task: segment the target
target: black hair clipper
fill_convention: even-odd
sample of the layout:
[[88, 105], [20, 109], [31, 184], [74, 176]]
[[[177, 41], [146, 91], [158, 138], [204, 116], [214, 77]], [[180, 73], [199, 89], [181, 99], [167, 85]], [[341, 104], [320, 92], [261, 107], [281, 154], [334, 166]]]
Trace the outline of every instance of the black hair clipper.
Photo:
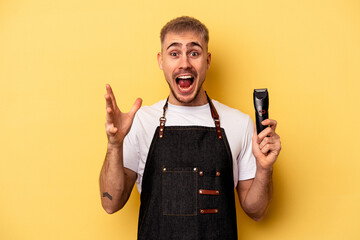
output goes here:
[[268, 119], [268, 115], [269, 99], [268, 93], [267, 89], [254, 89], [253, 97], [255, 110], [256, 114], [256, 122], [257, 134], [258, 134], [268, 126], [266, 126], [262, 125], [261, 122], [266, 119]]

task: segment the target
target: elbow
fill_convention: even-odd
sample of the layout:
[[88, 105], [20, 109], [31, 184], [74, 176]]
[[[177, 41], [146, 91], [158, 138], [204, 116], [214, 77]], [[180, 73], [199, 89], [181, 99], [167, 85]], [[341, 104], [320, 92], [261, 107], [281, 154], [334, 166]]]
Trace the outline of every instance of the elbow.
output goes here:
[[112, 199], [104, 198], [104, 196], [101, 200], [101, 203], [103, 208], [106, 212], [106, 213], [110, 214], [114, 214], [115, 213], [123, 208], [126, 202], [121, 199], [120, 199], [117, 197], [112, 197]]
[[257, 222], [261, 221], [264, 218], [268, 211], [269, 207], [269, 202], [262, 204], [253, 204], [247, 205], [244, 203], [243, 202], [242, 207], [245, 213], [252, 219]]
[[114, 214], [115, 213], [121, 209], [122, 209], [123, 206], [107, 206], [103, 204], [102, 206], [103, 208], [106, 212], [106, 213], [110, 214]]
[[259, 210], [257, 210], [254, 209], [253, 211], [245, 211], [248, 216], [252, 219], [257, 222], [261, 221], [265, 216], [267, 212], [267, 208]]
[[258, 222], [264, 218], [265, 214], [264, 215], [256, 216], [250, 216], [250, 218], [257, 222]]
[[105, 208], [103, 209], [107, 212], [105, 213], [112, 214], [116, 212], [118, 211], [112, 208]]
[[257, 222], [261, 221], [264, 217], [265, 216], [265, 212], [264, 214], [260, 213], [250, 213], [246, 212], [247, 215], [253, 220]]
[[253, 220], [258, 222], [264, 219], [268, 212], [269, 206], [268, 204], [265, 208], [255, 214], [251, 217]]
[[116, 212], [110, 209], [105, 209], [106, 213], [108, 213], [110, 215]]

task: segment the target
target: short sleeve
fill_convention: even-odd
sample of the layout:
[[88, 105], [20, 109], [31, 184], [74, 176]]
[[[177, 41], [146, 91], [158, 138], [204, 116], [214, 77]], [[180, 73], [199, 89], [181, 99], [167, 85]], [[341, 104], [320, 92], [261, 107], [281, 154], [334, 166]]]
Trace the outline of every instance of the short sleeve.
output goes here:
[[247, 115], [248, 118], [247, 125], [244, 133], [244, 137], [242, 143], [241, 151], [238, 157], [239, 175], [239, 181], [244, 180], [251, 179], [255, 177], [256, 171], [256, 161], [254, 156], [252, 152], [252, 138], [254, 130], [254, 125], [251, 118]]

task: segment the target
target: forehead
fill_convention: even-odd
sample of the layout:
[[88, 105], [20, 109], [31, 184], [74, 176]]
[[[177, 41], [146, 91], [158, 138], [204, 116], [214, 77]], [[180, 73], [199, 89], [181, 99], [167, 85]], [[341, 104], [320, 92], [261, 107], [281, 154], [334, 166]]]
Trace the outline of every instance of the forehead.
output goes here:
[[188, 31], [186, 32], [177, 33], [173, 32], [168, 32], [165, 36], [164, 41], [162, 45], [163, 50], [166, 50], [171, 44], [173, 47], [175, 42], [179, 44], [174, 45], [176, 46], [189, 46], [193, 45], [190, 43], [195, 43], [199, 44], [204, 50], [206, 48], [206, 44], [203, 38], [200, 34], [195, 32]]

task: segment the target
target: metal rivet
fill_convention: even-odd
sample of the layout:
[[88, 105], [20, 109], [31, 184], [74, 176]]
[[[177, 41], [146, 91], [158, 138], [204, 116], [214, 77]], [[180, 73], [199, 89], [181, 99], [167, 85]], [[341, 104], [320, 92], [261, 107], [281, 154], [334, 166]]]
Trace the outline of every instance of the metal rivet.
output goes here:
[[216, 191], [216, 194], [219, 194], [219, 191]]
[[204, 210], [200, 210], [200, 213], [204, 213]]
[[218, 209], [214, 209], [216, 210], [213, 212], [218, 213]]
[[202, 194], [204, 192], [201, 190], [199, 190], [199, 193]]
[[160, 131], [163, 131], [163, 129], [160, 129]]
[[197, 170], [197, 168], [192, 169], [196, 172]]
[[217, 171], [216, 174], [216, 176], [220, 176], [220, 172]]
[[201, 176], [203, 176], [203, 171], [200, 171], [199, 174]]
[[163, 168], [163, 172], [167, 171], [166, 170], [166, 168]]

